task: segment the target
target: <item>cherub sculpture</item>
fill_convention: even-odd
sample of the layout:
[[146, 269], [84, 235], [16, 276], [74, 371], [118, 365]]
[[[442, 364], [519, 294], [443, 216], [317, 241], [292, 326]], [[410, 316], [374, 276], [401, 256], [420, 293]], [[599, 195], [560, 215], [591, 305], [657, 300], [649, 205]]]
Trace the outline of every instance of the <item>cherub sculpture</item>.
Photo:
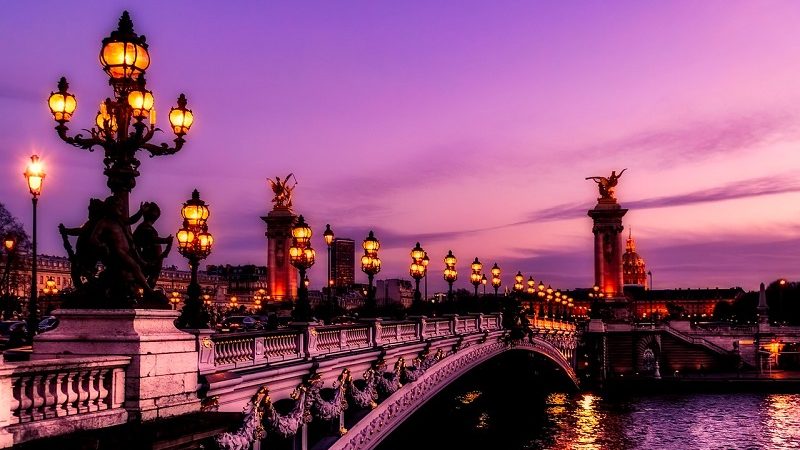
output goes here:
[[[155, 288], [156, 284], [161, 272], [163, 261], [170, 252], [173, 242], [173, 236], [159, 237], [154, 225], [160, 216], [161, 212], [159, 206], [153, 202], [144, 202], [141, 207], [140, 211], [143, 219], [136, 229], [133, 233], [133, 241], [140, 257], [144, 264], [142, 270], [147, 279], [147, 283], [150, 288]], [[166, 249], [162, 252], [161, 244], [167, 244]]]

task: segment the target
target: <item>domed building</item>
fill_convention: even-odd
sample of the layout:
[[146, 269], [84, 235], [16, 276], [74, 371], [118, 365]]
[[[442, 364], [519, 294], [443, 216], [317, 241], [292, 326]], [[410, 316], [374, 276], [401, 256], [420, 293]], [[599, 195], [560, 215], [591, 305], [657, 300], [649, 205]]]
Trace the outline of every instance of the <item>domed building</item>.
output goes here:
[[629, 236], [626, 243], [626, 251], [623, 256], [623, 285], [635, 285], [647, 287], [647, 272], [644, 259], [636, 252], [635, 242], [629, 229]]

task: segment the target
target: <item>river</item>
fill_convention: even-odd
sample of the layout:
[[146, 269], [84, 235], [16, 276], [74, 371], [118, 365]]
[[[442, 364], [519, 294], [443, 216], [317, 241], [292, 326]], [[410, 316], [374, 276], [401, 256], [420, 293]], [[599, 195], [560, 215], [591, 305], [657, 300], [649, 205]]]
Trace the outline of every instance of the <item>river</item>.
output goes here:
[[620, 395], [569, 392], [560, 381], [559, 374], [553, 373], [539, 360], [519, 351], [498, 357], [459, 379], [426, 404], [387, 438], [377, 449], [384, 450], [449, 448], [456, 449], [652, 449], [800, 449], [800, 394], [739, 393]]

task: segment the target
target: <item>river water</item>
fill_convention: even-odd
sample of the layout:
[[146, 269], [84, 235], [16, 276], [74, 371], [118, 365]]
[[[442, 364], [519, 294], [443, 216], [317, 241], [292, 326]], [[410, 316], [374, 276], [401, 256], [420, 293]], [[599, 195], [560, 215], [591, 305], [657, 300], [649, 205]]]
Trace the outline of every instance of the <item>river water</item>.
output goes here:
[[420, 409], [381, 444], [378, 450], [443, 449], [695, 449], [800, 449], [800, 394], [765, 394], [761, 393], [613, 395], [568, 392], [559, 377], [544, 366], [541, 361], [520, 352], [506, 354], [487, 363], [456, 381]]

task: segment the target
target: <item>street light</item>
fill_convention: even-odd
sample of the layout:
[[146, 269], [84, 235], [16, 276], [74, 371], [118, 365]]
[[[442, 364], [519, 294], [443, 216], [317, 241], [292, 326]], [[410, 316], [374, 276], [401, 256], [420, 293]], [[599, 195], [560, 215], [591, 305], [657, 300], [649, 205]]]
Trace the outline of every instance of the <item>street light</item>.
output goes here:
[[[136, 184], [140, 163], [136, 152], [145, 151], [151, 156], [171, 155], [181, 150], [194, 119], [193, 112], [187, 108], [186, 96], [180, 94], [176, 106], [171, 108], [168, 115], [168, 125], [176, 136], [172, 144], [156, 144], [151, 142], [160, 129], [156, 128], [156, 113], [153, 93], [146, 88], [145, 74], [150, 65], [149, 49], [145, 37], [135, 33], [129, 14], [126, 10], [120, 18], [116, 30], [103, 40], [99, 57], [101, 66], [108, 76], [113, 92], [111, 96], [101, 103], [93, 124], [86, 132], [70, 136], [68, 125], [77, 107], [76, 97], [68, 91], [69, 85], [64, 76], [58, 81], [57, 90], [51, 93], [47, 102], [53, 118], [57, 123], [55, 129], [59, 138], [68, 144], [89, 151], [100, 147], [104, 156], [104, 174], [112, 194], [113, 208], [102, 218], [122, 223], [124, 228], [129, 227], [129, 196]], [[141, 273], [147, 263], [126, 257], [120, 244], [104, 257], [104, 277], [93, 279], [92, 288], [82, 294], [96, 297], [100, 292], [109, 302], [110, 307], [130, 307], [128, 300], [141, 288], [148, 296], [153, 290]], [[89, 257], [91, 255], [78, 255], [77, 259]], [[80, 284], [76, 288], [84, 288], [86, 284]]]
[[488, 282], [488, 280], [486, 276], [486, 274], [482, 274], [481, 279], [480, 281], [483, 286], [483, 294], [485, 297], [486, 293], [486, 286]]
[[457, 271], [455, 268], [457, 261], [456, 257], [453, 255], [452, 250], [449, 250], [448, 253], [444, 259], [445, 269], [443, 275], [444, 279], [448, 284], [448, 300], [449, 302], [453, 300], [452, 288], [453, 284], [457, 279]]
[[30, 296], [28, 306], [28, 330], [31, 340], [38, 329], [37, 300], [37, 293], [38, 289], [37, 282], [37, 214], [38, 198], [41, 193], [43, 185], [43, 181], [46, 175], [44, 169], [43, 164], [39, 159], [38, 155], [33, 154], [24, 174], [29, 190], [32, 196], [32, 268]]
[[308, 298], [308, 290], [305, 284], [306, 276], [306, 270], [313, 266], [315, 262], [315, 252], [310, 243], [312, 232], [311, 228], [306, 224], [302, 214], [292, 229], [292, 244], [289, 250], [290, 261], [293, 266], [298, 269], [301, 282], [298, 286], [298, 299], [295, 306], [294, 317], [296, 321], [309, 321], [311, 318], [311, 310]]
[[173, 310], [177, 310], [180, 302], [180, 293], [177, 291], [173, 291], [171, 294], [170, 302]]
[[519, 272], [515, 275], [515, 282], [513, 286], [513, 288], [514, 292], [518, 294], [522, 292], [524, 288], [523, 281], [524, 281], [524, 277], [521, 273], [521, 271], [517, 271]]
[[326, 228], [323, 233], [323, 237], [327, 247], [327, 278], [328, 296], [328, 300], [329, 304], [332, 303], [332, 293], [333, 286], [332, 266], [331, 268], [332, 260], [332, 246], [334, 239], [334, 234], [330, 227], [330, 224], [326, 224]]
[[495, 297], [497, 297], [499, 288], [502, 283], [500, 278], [501, 270], [497, 264], [495, 262], [491, 270], [492, 278], [492, 285], [494, 289], [495, 293]]
[[427, 255], [418, 241], [410, 253], [412, 260], [409, 271], [410, 275], [415, 281], [414, 302], [417, 306], [422, 302], [420, 290], [420, 281], [426, 274], [426, 264], [422, 261]]
[[196, 188], [192, 193], [192, 197], [184, 203], [180, 213], [183, 218], [183, 226], [177, 233], [179, 253], [188, 259], [191, 270], [191, 280], [187, 290], [187, 297], [178, 324], [179, 328], [208, 328], [210, 317], [200, 298], [202, 292], [198, 280], [198, 270], [199, 262], [204, 259], [210, 254], [213, 244], [213, 237], [208, 231], [207, 221], [210, 214], [209, 208], [199, 196], [199, 192]]
[[427, 268], [430, 262], [430, 259], [427, 253], [426, 251], [422, 260], [422, 263], [425, 269], [424, 276], [424, 293], [425, 301], [427, 301], [429, 297], [428, 296], [427, 269]]
[[470, 282], [474, 287], [474, 293], [476, 300], [478, 296], [478, 288], [484, 279], [485, 281], [485, 275], [482, 275], [482, 265], [477, 257], [471, 265], [472, 272], [470, 276]]
[[363, 241], [362, 246], [364, 250], [364, 254], [361, 259], [361, 269], [368, 277], [368, 288], [366, 304], [366, 310], [369, 314], [373, 314], [376, 308], [375, 299], [375, 290], [373, 286], [374, 276], [381, 271], [381, 261], [377, 254], [380, 247], [380, 241], [374, 236], [374, 232], [371, 230], [368, 235]]

